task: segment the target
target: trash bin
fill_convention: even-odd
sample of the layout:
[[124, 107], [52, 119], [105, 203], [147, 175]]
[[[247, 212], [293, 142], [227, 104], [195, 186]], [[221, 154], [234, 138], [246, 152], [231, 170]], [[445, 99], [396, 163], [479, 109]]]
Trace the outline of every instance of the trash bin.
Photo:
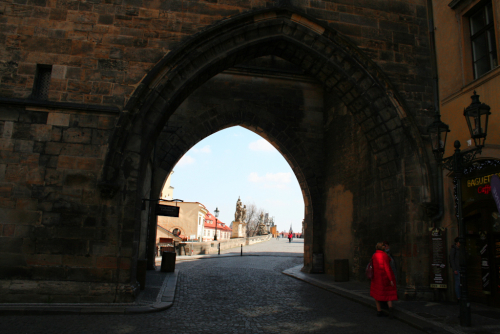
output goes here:
[[338, 259], [334, 260], [334, 281], [339, 282], [345, 282], [349, 281], [349, 264], [348, 259]]
[[162, 253], [161, 272], [173, 272], [175, 271], [176, 253], [174, 252], [168, 252], [166, 251]]

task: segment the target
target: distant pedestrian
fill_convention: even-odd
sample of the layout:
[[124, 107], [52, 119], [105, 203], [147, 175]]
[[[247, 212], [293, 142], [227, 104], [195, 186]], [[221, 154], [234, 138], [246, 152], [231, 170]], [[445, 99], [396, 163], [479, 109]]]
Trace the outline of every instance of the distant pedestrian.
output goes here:
[[291, 234], [290, 232], [288, 236], [289, 242], [290, 243], [291, 243], [293, 236], [292, 232]]
[[460, 283], [460, 247], [461, 245], [458, 237], [454, 239], [455, 244], [451, 246], [451, 249], [449, 257], [450, 259], [450, 265], [452, 269], [454, 278], [454, 284], [456, 296], [456, 297], [459, 303], [461, 298]]
[[382, 316], [384, 315], [381, 309], [381, 301], [385, 301], [388, 303], [389, 311], [389, 316], [393, 318], [393, 308], [392, 301], [397, 301], [397, 289], [395, 276], [390, 265], [390, 258], [385, 252], [385, 247], [383, 242], [376, 243], [376, 252], [372, 255], [373, 267], [373, 277], [371, 281], [370, 291], [370, 295], [375, 299], [377, 311], [377, 316]]

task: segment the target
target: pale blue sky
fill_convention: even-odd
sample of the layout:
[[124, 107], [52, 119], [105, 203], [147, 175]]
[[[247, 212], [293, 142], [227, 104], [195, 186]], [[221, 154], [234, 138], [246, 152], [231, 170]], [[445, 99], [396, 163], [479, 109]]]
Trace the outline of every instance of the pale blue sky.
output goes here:
[[240, 195], [243, 204], [255, 203], [257, 207], [265, 209], [274, 219], [279, 231], [288, 230], [291, 223], [295, 232], [301, 231], [301, 225], [304, 215], [304, 202], [298, 182], [291, 168], [281, 154], [270, 144], [266, 140], [254, 133], [241, 127], [237, 126], [220, 131], [204, 139], [187, 152], [175, 167], [170, 184], [174, 189], [173, 198], [191, 202], [199, 202], [205, 205], [212, 214], [217, 206], [220, 212], [219, 219], [229, 225], [234, 217], [236, 202]]

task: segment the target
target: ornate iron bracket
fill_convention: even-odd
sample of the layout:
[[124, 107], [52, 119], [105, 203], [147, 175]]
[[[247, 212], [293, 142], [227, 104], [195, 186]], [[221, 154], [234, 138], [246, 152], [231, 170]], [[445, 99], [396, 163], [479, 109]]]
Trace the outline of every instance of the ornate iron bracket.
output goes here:
[[[442, 160], [442, 167], [450, 171], [457, 172], [461, 172], [469, 164], [475, 159], [476, 155], [481, 153], [481, 147], [462, 152], [458, 151], [453, 155], [449, 157]], [[455, 167], [454, 165], [454, 161], [456, 161]]]

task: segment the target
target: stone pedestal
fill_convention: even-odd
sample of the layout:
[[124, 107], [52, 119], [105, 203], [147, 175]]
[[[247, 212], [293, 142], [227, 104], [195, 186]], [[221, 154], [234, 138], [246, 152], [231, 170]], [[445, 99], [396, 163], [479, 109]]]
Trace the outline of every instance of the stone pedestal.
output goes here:
[[246, 237], [246, 223], [238, 222], [234, 222], [233, 220], [232, 225], [232, 234], [231, 238], [242, 238]]

